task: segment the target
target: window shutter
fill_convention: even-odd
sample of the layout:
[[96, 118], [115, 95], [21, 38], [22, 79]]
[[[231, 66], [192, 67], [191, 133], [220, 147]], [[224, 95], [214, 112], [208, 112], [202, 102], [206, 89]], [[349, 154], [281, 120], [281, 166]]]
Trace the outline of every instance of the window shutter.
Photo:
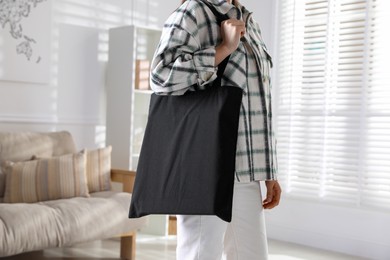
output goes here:
[[[284, 186], [288, 196], [319, 200], [333, 203], [358, 206], [375, 204], [379, 206], [385, 201], [390, 202], [390, 159], [390, 126], [390, 89], [387, 85], [387, 74], [384, 68], [390, 68], [388, 53], [389, 40], [383, 42], [389, 11], [382, 6], [387, 0], [280, 0], [280, 10], [278, 91], [277, 128], [280, 179]], [[385, 194], [383, 198], [378, 200], [378, 194]]]
[[371, 5], [370, 14], [370, 29], [368, 34], [370, 39], [366, 56], [369, 57], [367, 79], [367, 91], [366, 104], [367, 108], [366, 153], [366, 162], [365, 169], [362, 181], [362, 204], [366, 206], [383, 207], [390, 208], [390, 50], [390, 35], [389, 31], [390, 17], [390, 1], [386, 0], [373, 0]]

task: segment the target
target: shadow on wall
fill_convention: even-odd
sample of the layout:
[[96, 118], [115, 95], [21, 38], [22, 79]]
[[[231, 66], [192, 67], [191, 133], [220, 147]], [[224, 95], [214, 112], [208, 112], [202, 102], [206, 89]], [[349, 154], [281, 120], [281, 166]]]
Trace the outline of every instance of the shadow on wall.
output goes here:
[[[87, 143], [94, 143], [98, 146], [103, 146], [105, 142], [105, 83], [105, 72], [108, 59], [109, 40], [108, 31], [111, 28], [128, 25], [135, 25], [151, 27], [158, 27], [158, 18], [151, 13], [156, 12], [159, 3], [155, 1], [135, 0], [131, 1], [119, 0], [109, 2], [102, 0], [76, 1], [71, 0], [62, 0], [53, 2], [53, 34], [57, 36], [55, 46], [62, 46], [53, 52], [53, 56], [58, 57], [54, 65], [59, 73], [58, 92], [59, 99], [58, 101], [60, 121], [64, 123], [68, 129], [72, 130], [67, 121], [84, 123], [88, 129], [78, 137], [76, 130], [75, 139], [84, 142], [95, 134], [94, 139], [90, 139]], [[85, 39], [72, 49], [68, 38], [73, 38], [72, 36]], [[84, 115], [84, 119], [71, 116], [72, 120], [67, 120], [61, 111], [76, 115]], [[67, 104], [70, 99], [74, 105], [70, 109]], [[70, 66], [77, 63], [76, 67]], [[66, 37], [60, 35], [66, 33]]]
[[54, 1], [53, 11], [55, 19], [55, 25], [62, 24], [68, 24], [97, 29], [99, 32], [99, 42], [97, 43], [99, 47], [99, 61], [107, 61], [108, 55], [108, 29], [115, 27], [127, 25], [135, 25], [159, 28], [159, 20], [157, 16], [157, 11], [160, 4], [155, 0], [135, 0], [129, 1], [121, 0], [111, 1], [108, 3], [104, 0], [89, 0], [85, 1], [67, 0]]
[[[46, 2], [51, 4], [51, 29], [37, 28], [37, 30], [51, 30], [48, 46], [50, 50], [50, 66], [47, 83], [37, 84], [29, 82], [0, 81], [0, 94], [3, 98], [0, 105], [0, 127], [2, 131], [53, 131], [66, 130], [70, 131], [79, 145], [86, 147], [104, 145], [105, 127], [105, 77], [106, 63], [108, 59], [108, 29], [126, 25], [137, 25], [158, 28], [162, 25], [161, 20], [166, 18], [169, 14], [169, 3], [164, 5], [156, 0], [87, 0], [83, 1], [73, 0], [58, 0]], [[4, 68], [4, 39], [0, 39], [0, 75]]]
[[[51, 92], [47, 87], [51, 85], [51, 79], [56, 77], [51, 75], [50, 67], [51, 59], [50, 61], [51, 48], [50, 44], [51, 6], [50, 2], [42, 2], [33, 7], [31, 3], [14, 3], [11, 1], [0, 1], [0, 8], [2, 15], [0, 33], [0, 116], [1, 130], [7, 130], [7, 125], [15, 124], [18, 129], [22, 122], [29, 126], [33, 122], [37, 122], [49, 124], [56, 121], [56, 112], [54, 104], [56, 101]], [[10, 10], [14, 10], [14, 12], [7, 12]], [[16, 4], [19, 8], [14, 8]]]

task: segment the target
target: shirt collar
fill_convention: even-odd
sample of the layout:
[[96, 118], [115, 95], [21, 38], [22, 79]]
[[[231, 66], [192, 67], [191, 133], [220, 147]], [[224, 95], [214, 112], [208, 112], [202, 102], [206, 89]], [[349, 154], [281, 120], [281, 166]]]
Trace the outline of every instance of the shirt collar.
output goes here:
[[[223, 14], [228, 14], [232, 9], [236, 9], [236, 7], [232, 4], [229, 3], [225, 0], [206, 0], [209, 2], [214, 5], [217, 11]], [[239, 2], [237, 6], [239, 10], [241, 10], [242, 15], [244, 18], [251, 13], [242, 5]]]
[[232, 9], [236, 7], [234, 5], [229, 3], [225, 0], [206, 0], [209, 2], [214, 5], [217, 11], [223, 14], [226, 14]]

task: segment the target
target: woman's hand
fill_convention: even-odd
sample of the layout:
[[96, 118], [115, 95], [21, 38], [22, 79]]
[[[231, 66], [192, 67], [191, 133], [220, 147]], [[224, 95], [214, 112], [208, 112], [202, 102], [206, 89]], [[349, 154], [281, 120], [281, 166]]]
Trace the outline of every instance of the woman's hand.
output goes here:
[[218, 46], [216, 48], [215, 66], [218, 66], [223, 60], [237, 49], [241, 38], [245, 33], [246, 27], [245, 29], [245, 24], [243, 21], [235, 19], [229, 19], [224, 21], [221, 25], [222, 43]]
[[263, 207], [266, 209], [271, 209], [275, 207], [279, 204], [281, 196], [281, 188], [278, 182], [279, 181], [265, 181], [266, 185], [267, 191], [266, 199], [263, 202]]
[[230, 52], [231, 53], [235, 51], [238, 47], [239, 43], [241, 37], [244, 36], [246, 28], [245, 29], [245, 24], [243, 21], [235, 19], [230, 19], [223, 21], [221, 25], [222, 43]]

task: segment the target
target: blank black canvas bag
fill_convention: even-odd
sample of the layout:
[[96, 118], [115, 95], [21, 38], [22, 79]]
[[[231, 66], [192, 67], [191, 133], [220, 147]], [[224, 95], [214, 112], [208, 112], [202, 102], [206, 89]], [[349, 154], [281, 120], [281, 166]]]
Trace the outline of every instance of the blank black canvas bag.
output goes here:
[[[129, 214], [130, 219], [152, 214], [210, 215], [216, 215], [226, 222], [231, 222], [236, 150], [239, 114], [242, 98], [242, 89], [230, 86], [221, 86], [221, 81], [229, 56], [218, 67], [218, 78], [204, 90], [188, 91], [182, 96], [152, 94], [150, 103], [148, 120], [140, 155]], [[216, 16], [219, 24], [227, 18], [216, 11], [213, 6], [205, 1]]]

